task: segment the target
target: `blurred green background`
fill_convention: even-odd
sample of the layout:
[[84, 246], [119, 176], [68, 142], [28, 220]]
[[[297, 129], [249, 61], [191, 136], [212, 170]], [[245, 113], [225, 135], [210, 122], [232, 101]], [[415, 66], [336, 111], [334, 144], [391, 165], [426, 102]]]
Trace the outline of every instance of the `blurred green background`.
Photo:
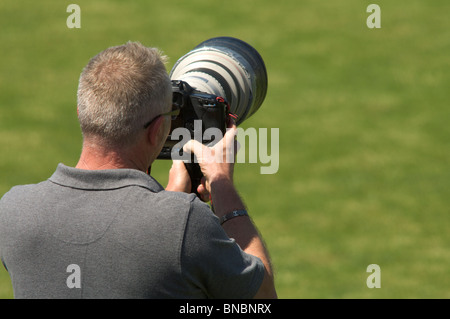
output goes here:
[[[269, 247], [275, 268], [278, 293], [280, 298], [450, 298], [450, 193], [449, 154], [450, 42], [450, 2], [446, 0], [374, 0], [381, 8], [381, 29], [369, 29], [366, 24], [368, 1], [280, 0], [245, 0], [95, 1], [79, 0], [75, 2], [81, 7], [81, 29], [69, 29], [66, 25], [68, 1], [1, 0], [0, 9], [0, 197], [16, 184], [35, 183], [50, 177], [59, 162], [75, 166], [81, 149], [81, 137], [76, 115], [76, 93], [79, 74], [90, 58], [105, 48], [132, 40], [160, 48], [170, 57], [168, 71], [178, 58], [207, 38], [223, 35], [237, 37], [250, 43], [263, 55], [269, 74], [268, 95], [261, 109], [241, 127], [279, 128], [279, 171], [272, 175], [260, 175], [260, 167], [265, 164], [237, 164], [236, 183]], [[381, 269], [381, 289], [369, 289], [366, 284], [368, 264], [378, 264]], [[8, 274], [0, 267], [0, 298], [12, 298], [13, 294]], [[153, 168], [154, 175], [165, 186], [170, 163], [159, 161]]]

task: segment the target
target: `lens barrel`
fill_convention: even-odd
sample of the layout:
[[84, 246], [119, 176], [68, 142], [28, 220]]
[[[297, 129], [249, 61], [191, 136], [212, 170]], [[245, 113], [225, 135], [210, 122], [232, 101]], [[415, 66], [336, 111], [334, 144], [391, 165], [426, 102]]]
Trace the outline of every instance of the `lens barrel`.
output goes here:
[[254, 48], [244, 41], [230, 37], [217, 37], [202, 42], [191, 51], [179, 59], [174, 66], [170, 74], [171, 79], [185, 81], [192, 87], [199, 91], [224, 97], [230, 105], [230, 111], [238, 116], [236, 121], [238, 125], [255, 113], [264, 101], [267, 91], [267, 72], [263, 59]]

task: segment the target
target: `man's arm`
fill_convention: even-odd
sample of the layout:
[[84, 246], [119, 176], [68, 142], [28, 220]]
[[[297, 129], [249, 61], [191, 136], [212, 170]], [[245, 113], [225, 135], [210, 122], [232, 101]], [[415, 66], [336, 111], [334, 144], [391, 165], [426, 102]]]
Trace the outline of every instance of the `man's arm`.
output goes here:
[[[246, 216], [240, 216], [224, 222], [222, 226], [229, 237], [235, 239], [236, 243], [240, 246], [242, 250], [261, 259], [265, 267], [265, 274], [263, 282], [255, 297], [263, 299], [277, 298], [274, 283], [273, 272], [269, 255], [261, 236], [250, 218]], [[216, 215], [220, 218], [226, 214], [235, 210], [246, 209], [232, 182], [225, 180], [214, 181], [211, 187], [211, 193], [214, 205]]]
[[[236, 127], [234, 124], [227, 132], [221, 142], [217, 143], [212, 149], [194, 140], [187, 143], [184, 149], [185, 151], [194, 152], [199, 162], [202, 172], [206, 179], [205, 184], [200, 186], [199, 193], [205, 193], [204, 187], [210, 193], [215, 213], [219, 218], [235, 210], [241, 210], [246, 208], [233, 183], [233, 178], [234, 162], [228, 164], [227, 159], [234, 158], [236, 147], [235, 143]], [[236, 243], [240, 246], [242, 250], [261, 259], [265, 267], [265, 274], [263, 283], [254, 298], [277, 298], [277, 296], [274, 284], [273, 273], [268, 252], [261, 237], [251, 219], [246, 216], [241, 216], [225, 221], [222, 226], [229, 237], [235, 239]], [[220, 161], [217, 155], [222, 156]]]

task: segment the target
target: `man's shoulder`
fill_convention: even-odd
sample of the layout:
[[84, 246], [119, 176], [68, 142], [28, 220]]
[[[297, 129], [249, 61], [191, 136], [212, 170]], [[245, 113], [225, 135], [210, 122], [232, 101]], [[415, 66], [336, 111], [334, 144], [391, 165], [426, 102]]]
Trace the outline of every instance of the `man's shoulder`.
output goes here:
[[30, 184], [18, 185], [14, 186], [0, 198], [0, 203], [5, 203], [13, 201], [23, 201], [31, 197], [40, 196], [41, 192], [45, 189], [48, 184], [48, 181], [44, 181], [34, 184]]
[[165, 191], [165, 190], [156, 193], [146, 190], [142, 190], [145, 194], [139, 194], [139, 192], [132, 192], [131, 196], [136, 197], [131, 200], [135, 206], [141, 206], [145, 212], [145, 207], [152, 207], [155, 213], [164, 215], [165, 218], [181, 218], [184, 214], [186, 218], [193, 214], [213, 214], [208, 204], [200, 200], [195, 194], [191, 193], [190, 194], [182, 192]]

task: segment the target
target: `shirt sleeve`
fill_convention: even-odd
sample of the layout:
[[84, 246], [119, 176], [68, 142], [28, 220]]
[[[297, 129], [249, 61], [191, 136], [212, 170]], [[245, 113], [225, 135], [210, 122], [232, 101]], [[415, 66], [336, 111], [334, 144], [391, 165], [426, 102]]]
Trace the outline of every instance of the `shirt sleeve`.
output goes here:
[[263, 263], [258, 257], [245, 253], [233, 239], [229, 238], [219, 223], [218, 219], [206, 204], [195, 198], [191, 203], [191, 208], [186, 226], [185, 235], [181, 256], [181, 269], [183, 277], [193, 285], [202, 290], [208, 298], [227, 299], [253, 298], [263, 281], [265, 270]]

